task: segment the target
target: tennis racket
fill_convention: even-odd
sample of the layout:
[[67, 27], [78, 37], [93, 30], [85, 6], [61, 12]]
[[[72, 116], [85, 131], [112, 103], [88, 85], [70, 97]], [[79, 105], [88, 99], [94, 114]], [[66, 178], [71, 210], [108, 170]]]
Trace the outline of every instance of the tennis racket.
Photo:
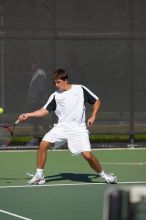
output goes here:
[[17, 124], [19, 124], [20, 121], [18, 119], [14, 124], [10, 125], [0, 125], [0, 147], [7, 146], [11, 144], [14, 134], [14, 129]]

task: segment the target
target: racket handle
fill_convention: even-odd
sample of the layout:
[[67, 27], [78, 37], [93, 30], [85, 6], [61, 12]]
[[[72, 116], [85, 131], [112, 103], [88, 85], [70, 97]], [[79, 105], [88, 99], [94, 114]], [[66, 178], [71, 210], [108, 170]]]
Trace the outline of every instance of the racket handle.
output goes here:
[[20, 120], [18, 119], [19, 120], [15, 121], [14, 125], [15, 123], [15, 125], [19, 124]]

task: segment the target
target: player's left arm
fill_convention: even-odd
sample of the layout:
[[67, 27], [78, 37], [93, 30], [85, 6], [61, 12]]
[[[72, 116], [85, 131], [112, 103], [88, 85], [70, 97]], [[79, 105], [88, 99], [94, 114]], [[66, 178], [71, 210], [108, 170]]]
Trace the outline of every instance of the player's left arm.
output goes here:
[[92, 106], [92, 111], [90, 116], [87, 121], [87, 125], [90, 126], [93, 124], [96, 118], [97, 112], [98, 112], [101, 105], [101, 101], [99, 99], [95, 101], [95, 102]]
[[97, 113], [99, 110], [101, 103], [100, 99], [92, 92], [86, 87], [82, 85], [83, 92], [84, 96], [84, 102], [87, 102], [92, 105], [92, 111], [90, 116], [87, 121], [87, 126], [91, 126], [94, 122], [96, 118]]

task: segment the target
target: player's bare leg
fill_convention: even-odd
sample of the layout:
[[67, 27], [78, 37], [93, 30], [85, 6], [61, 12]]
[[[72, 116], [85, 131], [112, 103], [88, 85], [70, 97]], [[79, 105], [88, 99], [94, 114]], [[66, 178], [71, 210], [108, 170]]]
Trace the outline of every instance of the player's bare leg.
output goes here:
[[101, 173], [102, 172], [102, 168], [99, 162], [96, 157], [91, 153], [93, 152], [89, 152], [85, 151], [87, 152], [82, 152], [82, 156], [87, 160], [91, 168], [95, 170], [97, 173]]
[[47, 151], [49, 147], [49, 143], [45, 141], [41, 141], [40, 144], [40, 146], [37, 153], [37, 168], [42, 169], [44, 168], [46, 161], [47, 155]]
[[45, 184], [45, 180], [43, 172], [43, 169], [45, 165], [47, 156], [47, 152], [49, 145], [49, 143], [45, 141], [41, 141], [40, 146], [37, 153], [37, 171], [36, 173], [30, 181], [28, 181], [28, 184], [35, 185]]
[[111, 174], [107, 174], [103, 171], [101, 166], [99, 162], [96, 157], [91, 153], [93, 152], [82, 152], [82, 156], [87, 160], [91, 168], [97, 172], [102, 178], [106, 183], [116, 183], [117, 181], [117, 177]]

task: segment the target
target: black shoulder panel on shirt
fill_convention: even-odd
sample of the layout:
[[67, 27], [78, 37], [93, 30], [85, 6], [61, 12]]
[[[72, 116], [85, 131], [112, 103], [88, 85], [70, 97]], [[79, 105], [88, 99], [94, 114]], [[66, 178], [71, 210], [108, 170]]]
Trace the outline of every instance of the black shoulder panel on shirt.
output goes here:
[[57, 110], [56, 109], [56, 104], [55, 95], [54, 97], [50, 103], [48, 104], [47, 108], [46, 108], [49, 112]]
[[84, 87], [82, 87], [84, 95], [84, 102], [87, 102], [92, 105], [97, 101]]

